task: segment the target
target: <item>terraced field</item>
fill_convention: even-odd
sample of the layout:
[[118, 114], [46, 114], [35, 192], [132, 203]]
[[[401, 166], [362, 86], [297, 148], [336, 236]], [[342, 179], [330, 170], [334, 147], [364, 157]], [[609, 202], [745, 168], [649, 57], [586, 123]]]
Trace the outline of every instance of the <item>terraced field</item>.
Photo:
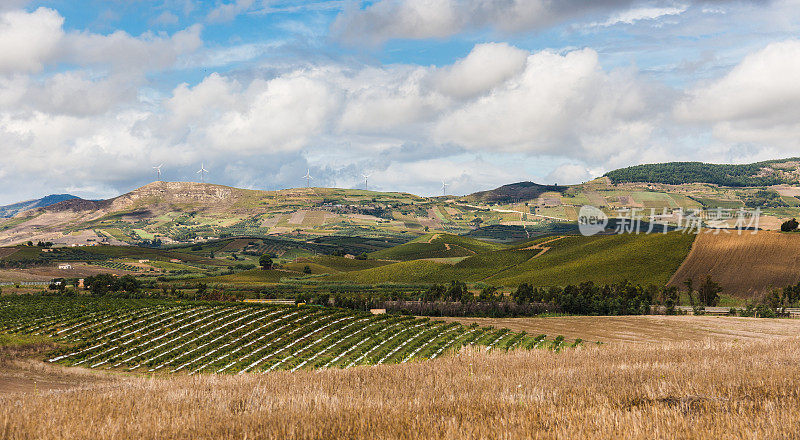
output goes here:
[[360, 365], [399, 363], [434, 358], [465, 345], [481, 345], [493, 349], [523, 349], [558, 346], [564, 339], [545, 340], [545, 335], [534, 336], [521, 332], [403, 316], [372, 314], [341, 309], [303, 306], [280, 306], [263, 304], [178, 302], [144, 300], [26, 297], [5, 297], [0, 300], [0, 332], [46, 336], [66, 347], [48, 357], [49, 362], [71, 366], [144, 372], [185, 373], [235, 373], [316, 368], [342, 368]]

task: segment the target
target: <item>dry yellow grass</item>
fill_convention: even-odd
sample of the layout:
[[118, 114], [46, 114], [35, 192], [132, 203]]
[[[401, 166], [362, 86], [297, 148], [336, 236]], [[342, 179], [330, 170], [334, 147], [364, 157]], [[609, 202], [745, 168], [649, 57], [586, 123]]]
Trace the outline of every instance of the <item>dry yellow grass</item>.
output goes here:
[[333, 370], [270, 373], [261, 375], [141, 378], [90, 390], [0, 396], [0, 438], [7, 439], [261, 439], [319, 439], [552, 438], [575, 439], [616, 438], [646, 439], [661, 438], [692, 438], [709, 439], [796, 438], [800, 429], [800, 339], [777, 341], [721, 342], [689, 342], [658, 344], [591, 346], [554, 353], [542, 350], [512, 353], [472, 351], [434, 361], [400, 365]]
[[655, 343], [689, 341], [695, 341], [709, 338], [716, 341], [777, 339], [800, 335], [800, 320], [792, 319], [768, 319], [710, 316], [684, 316], [645, 315], [641, 316], [574, 316], [518, 318], [436, 318], [447, 321], [453, 321], [469, 324], [475, 323], [526, 332], [534, 335], [545, 334], [549, 337], [561, 335], [570, 340], [580, 338], [587, 341], [599, 341], [605, 343]]

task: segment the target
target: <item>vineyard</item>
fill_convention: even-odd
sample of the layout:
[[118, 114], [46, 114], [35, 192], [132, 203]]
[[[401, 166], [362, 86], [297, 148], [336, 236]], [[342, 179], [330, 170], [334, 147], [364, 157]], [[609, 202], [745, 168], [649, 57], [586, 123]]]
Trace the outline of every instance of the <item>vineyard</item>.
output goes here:
[[144, 270], [140, 267], [135, 266], [119, 262], [109, 261], [101, 261], [99, 262], [92, 262], [93, 265], [113, 269], [123, 270], [133, 272], [138, 272]]
[[48, 357], [49, 362], [72, 366], [144, 372], [235, 373], [316, 368], [343, 368], [358, 365], [398, 363], [435, 358], [466, 345], [477, 345], [499, 350], [542, 348], [559, 348], [564, 342], [562, 337], [547, 341], [544, 335], [533, 336], [523, 332], [386, 314], [378, 315], [334, 308], [233, 303], [177, 302], [149, 300], [26, 297], [0, 297], [0, 332], [48, 336], [64, 348]]

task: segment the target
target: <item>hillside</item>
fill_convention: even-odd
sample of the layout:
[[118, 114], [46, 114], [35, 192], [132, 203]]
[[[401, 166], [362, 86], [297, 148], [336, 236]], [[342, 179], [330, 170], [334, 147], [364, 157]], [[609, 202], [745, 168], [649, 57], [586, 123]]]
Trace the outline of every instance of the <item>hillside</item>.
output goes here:
[[368, 284], [385, 283], [447, 283], [451, 281], [482, 282], [497, 286], [515, 287], [522, 283], [545, 287], [580, 283], [584, 281], [592, 281], [596, 283], [612, 283], [627, 280], [635, 284], [665, 285], [689, 252], [694, 235], [673, 232], [668, 234], [596, 236], [592, 237], [570, 236], [538, 239], [512, 249], [498, 250], [468, 257], [454, 263], [423, 260], [406, 261], [369, 269], [330, 276], [331, 280]]
[[723, 287], [725, 293], [743, 297], [752, 297], [766, 292], [774, 288], [782, 288], [800, 282], [800, 262], [797, 257], [800, 253], [800, 234], [761, 231], [757, 234], [702, 234], [697, 237], [687, 258], [671, 278], [669, 284], [683, 288], [684, 281], [691, 278], [697, 283], [702, 282], [708, 274]]
[[67, 200], [76, 199], [78, 197], [67, 194], [55, 194], [43, 197], [39, 199], [25, 201], [3, 206], [0, 206], [0, 218], [9, 218], [27, 210], [45, 207]]
[[741, 165], [715, 164], [696, 162], [677, 162], [654, 164], [644, 164], [615, 170], [605, 174], [613, 183], [638, 182], [671, 184], [676, 185], [692, 183], [708, 183], [721, 186], [742, 187], [769, 186], [783, 184], [795, 184], [800, 183], [800, 158], [790, 158], [781, 160], [773, 160]]
[[[66, 245], [99, 242], [115, 244], [149, 242], [157, 239], [162, 243], [184, 243], [202, 239], [244, 235], [253, 236], [281, 235], [304, 239], [337, 235], [344, 237], [361, 236], [377, 236], [387, 239], [396, 238], [407, 232], [417, 230], [416, 234], [402, 240], [407, 241], [423, 232], [424, 224], [436, 229], [443, 223], [432, 212], [429, 219], [425, 199], [405, 193], [383, 193], [355, 190], [320, 188], [306, 188], [275, 191], [248, 190], [210, 184], [182, 182], [155, 182], [112, 199], [96, 201], [74, 199], [31, 210], [0, 223], [0, 245], [10, 245], [29, 241], [44, 240]], [[409, 206], [420, 204], [421, 211], [408, 212], [408, 218], [393, 219], [385, 210], [388, 205]]]
[[371, 253], [369, 257], [377, 259], [407, 261], [420, 259], [443, 258], [466, 257], [503, 248], [502, 245], [480, 241], [476, 239], [449, 234], [427, 234], [408, 243]]

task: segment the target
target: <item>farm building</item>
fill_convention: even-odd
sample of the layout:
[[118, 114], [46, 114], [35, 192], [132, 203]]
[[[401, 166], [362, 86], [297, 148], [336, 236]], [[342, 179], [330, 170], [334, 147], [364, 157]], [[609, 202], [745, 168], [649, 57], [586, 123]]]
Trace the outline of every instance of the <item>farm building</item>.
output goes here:
[[71, 270], [72, 268], [73, 267], [69, 264], [63, 263], [58, 265], [58, 269], [61, 270]]

